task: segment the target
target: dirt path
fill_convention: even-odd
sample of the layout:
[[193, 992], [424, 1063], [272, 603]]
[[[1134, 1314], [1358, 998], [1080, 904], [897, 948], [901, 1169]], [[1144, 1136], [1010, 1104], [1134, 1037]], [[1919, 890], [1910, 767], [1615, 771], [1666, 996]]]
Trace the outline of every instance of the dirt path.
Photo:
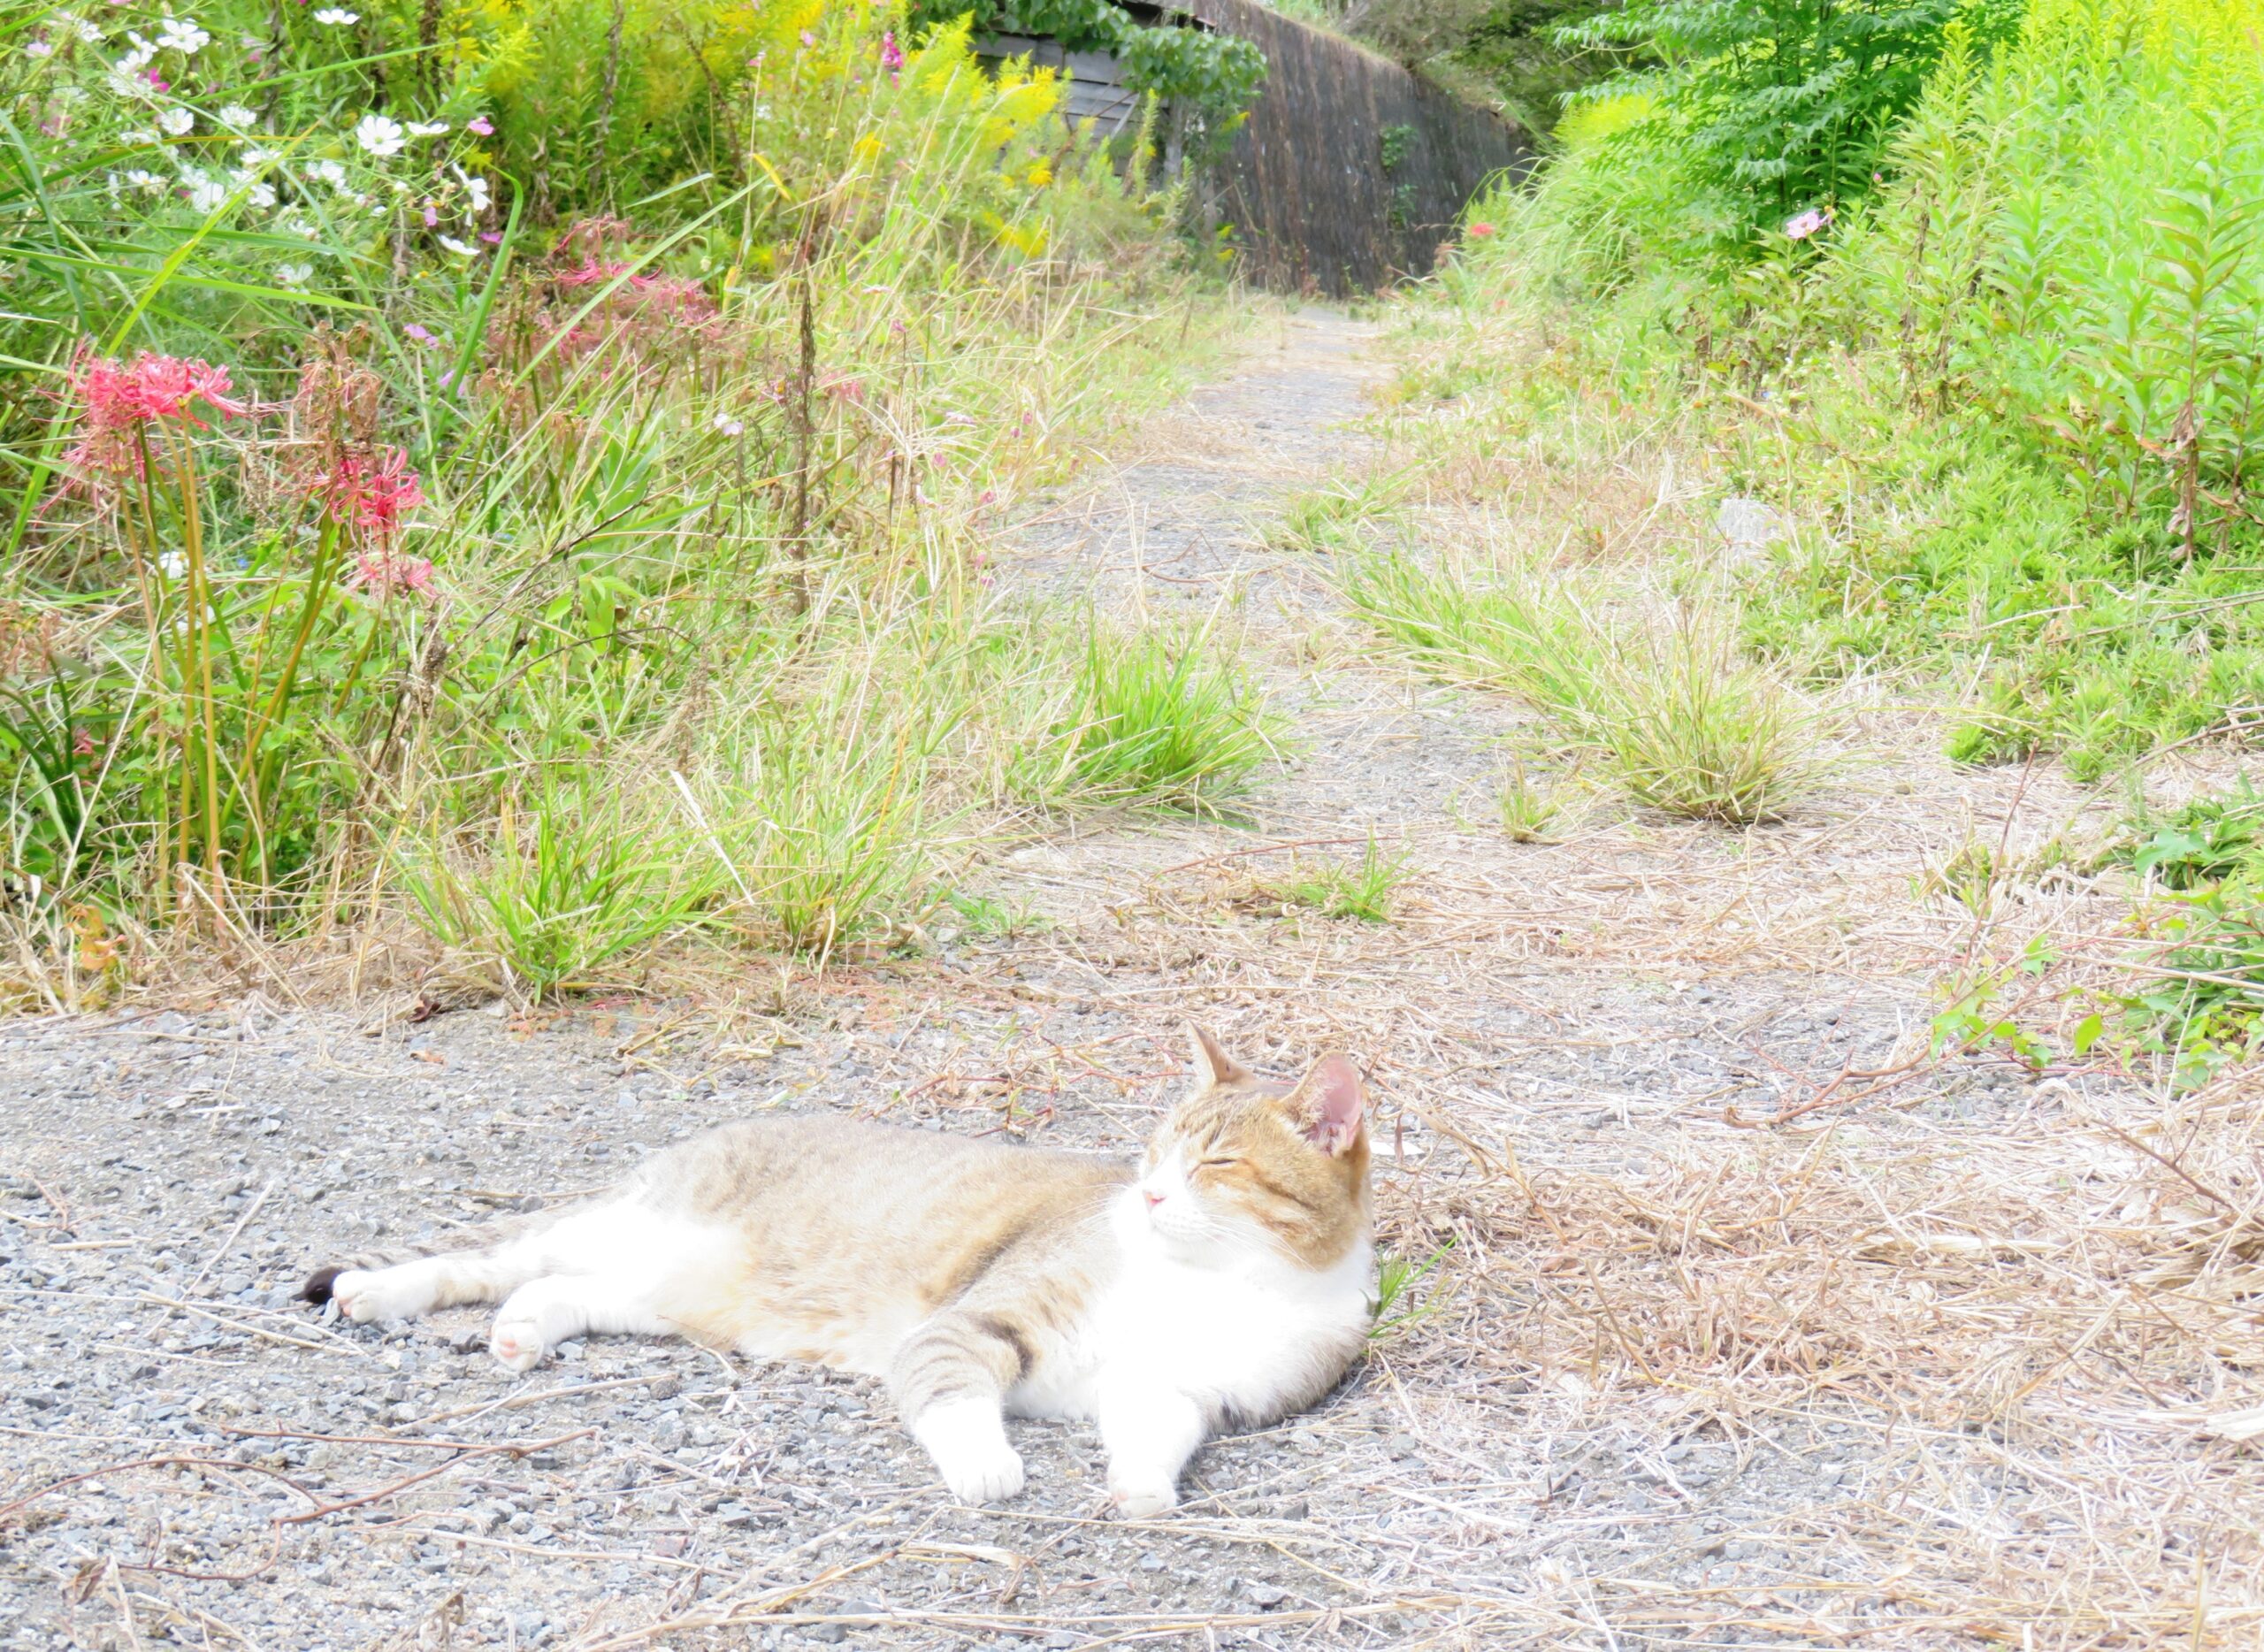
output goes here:
[[[111, 1023], [0, 1025], [0, 1096], [15, 1179], [0, 1187], [0, 1505], [73, 1474], [103, 1471], [0, 1517], [0, 1645], [441, 1646], [575, 1647], [799, 1645], [1569, 1646], [1963, 1644], [1985, 1618], [2012, 1642], [2144, 1644], [2177, 1610], [2153, 1579], [2199, 1575], [2256, 1471], [2157, 1427], [2115, 1480], [2071, 1461], [2077, 1421], [2133, 1396], [2051, 1350], [2115, 1340], [2066, 1256], [2066, 1229], [2152, 1184], [2086, 1127], [2141, 1105], [2088, 1077], [2031, 1084], [1999, 1065], [1889, 1076], [1880, 1105], [1825, 1133], [1756, 1132], [1745, 1122], [1816, 1100], [1837, 1074], [1894, 1067], [1934, 1008], [1922, 960], [1954, 939], [1913, 876], [2015, 805], [2018, 776], [1956, 775], [1900, 746], [1782, 829], [1738, 837], [1601, 808], [1558, 844], [1516, 845], [1486, 822], [1515, 707], [1404, 671], [1342, 617], [1317, 570], [1247, 531], [1293, 490], [1380, 457], [1351, 422], [1387, 369], [1369, 327], [1304, 310], [1029, 525], [1001, 575], [1037, 590], [1224, 616], [1243, 626], [1296, 745], [1231, 822], [1100, 818], [1004, 858], [978, 886], [1033, 922], [1008, 936], [943, 934], [936, 958], [838, 973], [717, 1043], [677, 1008], [600, 1004], [529, 1024], [475, 1012], [366, 1036], [350, 1018], [248, 1008]], [[288, 1301], [309, 1258], [599, 1185], [653, 1145], [762, 1106], [846, 1109], [1096, 1147], [1129, 1144], [1174, 1092], [1188, 1013], [1256, 1063], [1288, 1068], [1332, 1044], [1357, 1052], [1381, 1102], [1381, 1210], [1398, 1255], [1442, 1258], [1418, 1312], [1319, 1413], [1205, 1449], [1178, 1515], [1143, 1527], [1105, 1523], [1096, 1441], [1052, 1426], [1018, 1426], [1031, 1490], [1011, 1510], [950, 1509], [873, 1384], [638, 1341], [597, 1340], [520, 1380], [493, 1366], [470, 1311], [388, 1331], [324, 1323]], [[1263, 887], [1304, 855], [1357, 855], [1371, 835], [1411, 868], [1389, 924], [1288, 915]], [[2036, 779], [2023, 807], [2073, 805]]]

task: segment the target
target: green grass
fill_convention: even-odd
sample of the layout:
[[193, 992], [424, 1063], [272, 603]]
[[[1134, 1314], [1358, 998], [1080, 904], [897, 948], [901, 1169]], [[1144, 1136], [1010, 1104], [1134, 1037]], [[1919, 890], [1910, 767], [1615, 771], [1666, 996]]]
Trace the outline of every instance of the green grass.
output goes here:
[[481, 970], [493, 971], [495, 987], [532, 1000], [593, 983], [593, 972], [703, 922], [720, 881], [678, 830], [610, 788], [552, 791], [528, 814], [507, 807], [482, 849], [430, 848], [406, 860], [401, 876], [428, 932]]
[[1387, 520], [1402, 507], [1408, 487], [1404, 476], [1336, 478], [1321, 486], [1295, 494], [1265, 531], [1265, 541], [1269, 547], [1308, 554], [1328, 553], [1359, 547], [1365, 530]]
[[1376, 1304], [1369, 1334], [1371, 1342], [1386, 1342], [1408, 1335], [1445, 1308], [1449, 1293], [1438, 1273], [1455, 1244], [1450, 1237], [1421, 1258], [1388, 1253], [1380, 1260]]
[[1285, 879], [1266, 887], [1268, 894], [1286, 904], [1315, 911], [1324, 917], [1380, 923], [1389, 922], [1397, 891], [1411, 873], [1410, 858], [1404, 853], [1387, 854], [1372, 835], [1358, 861], [1327, 860], [1302, 863]]
[[1513, 842], [1532, 845], [1551, 841], [1551, 832], [1560, 824], [1566, 811], [1559, 792], [1533, 773], [1522, 758], [1514, 759], [1496, 785], [1495, 796], [1497, 817], [1503, 831]]
[[1074, 661], [1066, 710], [1052, 729], [1051, 746], [1028, 769], [1039, 791], [1094, 800], [1138, 802], [1196, 812], [1207, 811], [1246, 787], [1262, 765], [1275, 755], [1282, 720], [1266, 707], [1258, 682], [1240, 657], [1238, 641], [1214, 621], [1191, 626], [1151, 626], [1130, 632], [1092, 617]]
[[1341, 575], [1347, 602], [1375, 628], [1440, 672], [1512, 692], [1548, 715], [1568, 741], [1595, 753], [1606, 771], [1636, 800], [1678, 816], [1740, 827], [1777, 819], [1818, 779], [1819, 717], [1776, 672], [1739, 654], [1727, 619], [1700, 607], [1685, 606], [1666, 620], [1627, 611], [1600, 617], [1561, 581], [1552, 584], [1530, 567], [1488, 568], [1474, 574], [1448, 562], [1425, 564], [1396, 549], [1354, 559]]

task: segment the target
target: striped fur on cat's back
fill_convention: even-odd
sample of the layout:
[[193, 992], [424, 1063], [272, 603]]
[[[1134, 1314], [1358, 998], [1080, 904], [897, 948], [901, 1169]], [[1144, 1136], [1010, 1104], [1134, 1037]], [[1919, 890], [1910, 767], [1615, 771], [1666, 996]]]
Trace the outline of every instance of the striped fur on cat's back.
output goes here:
[[764, 1119], [726, 1125], [662, 1152], [600, 1199], [522, 1221], [495, 1243], [387, 1266], [318, 1270], [304, 1294], [357, 1321], [402, 1319], [460, 1303], [500, 1301], [491, 1346], [505, 1366], [526, 1371], [562, 1341], [588, 1333], [677, 1334], [753, 1356], [822, 1363], [886, 1378], [906, 1425], [961, 1498], [989, 1502], [1020, 1491], [1023, 1466], [1004, 1434], [1003, 1416], [1098, 1419], [1113, 1503], [1133, 1516], [1172, 1507], [1180, 1470], [1203, 1440], [1224, 1426], [1258, 1425], [1313, 1403], [1337, 1380], [1362, 1348], [1373, 1292], [1368, 1146], [1358, 1075], [1342, 1056], [1325, 1056], [1295, 1085], [1258, 1078], [1191, 1028], [1197, 1080], [1135, 1163], [831, 1118]]

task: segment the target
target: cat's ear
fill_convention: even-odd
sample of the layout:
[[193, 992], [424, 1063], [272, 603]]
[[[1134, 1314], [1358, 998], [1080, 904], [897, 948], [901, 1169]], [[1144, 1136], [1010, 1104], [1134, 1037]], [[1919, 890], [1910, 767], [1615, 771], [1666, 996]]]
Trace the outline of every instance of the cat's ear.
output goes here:
[[1358, 1141], [1362, 1133], [1364, 1094], [1358, 1071], [1346, 1056], [1331, 1053], [1319, 1059], [1281, 1104], [1309, 1142], [1333, 1157], [1341, 1157]]
[[1252, 1076], [1227, 1053], [1206, 1028], [1190, 1020], [1186, 1025], [1191, 1056], [1199, 1090], [1247, 1081]]

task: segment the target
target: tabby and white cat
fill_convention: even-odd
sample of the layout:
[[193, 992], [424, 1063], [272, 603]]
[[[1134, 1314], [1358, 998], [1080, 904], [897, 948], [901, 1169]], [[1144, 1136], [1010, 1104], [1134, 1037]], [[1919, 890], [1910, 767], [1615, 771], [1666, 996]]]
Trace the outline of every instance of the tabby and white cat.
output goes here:
[[979, 1503], [1015, 1495], [1025, 1476], [1001, 1417], [1097, 1419], [1107, 1454], [1111, 1503], [1129, 1518], [1172, 1508], [1182, 1466], [1213, 1432], [1265, 1424], [1317, 1402], [1360, 1353], [1373, 1296], [1368, 1149], [1359, 1077], [1344, 1056], [1326, 1055], [1294, 1086], [1253, 1076], [1193, 1027], [1196, 1087], [1161, 1122], [1139, 1164], [830, 1118], [757, 1120], [723, 1126], [662, 1153], [597, 1202], [532, 1218], [488, 1246], [387, 1266], [317, 1270], [302, 1294], [357, 1321], [406, 1319], [449, 1304], [501, 1300], [491, 1348], [509, 1369], [524, 1372], [562, 1341], [587, 1333], [680, 1334], [759, 1358], [796, 1358], [886, 1377], [906, 1423], [958, 1497]]

